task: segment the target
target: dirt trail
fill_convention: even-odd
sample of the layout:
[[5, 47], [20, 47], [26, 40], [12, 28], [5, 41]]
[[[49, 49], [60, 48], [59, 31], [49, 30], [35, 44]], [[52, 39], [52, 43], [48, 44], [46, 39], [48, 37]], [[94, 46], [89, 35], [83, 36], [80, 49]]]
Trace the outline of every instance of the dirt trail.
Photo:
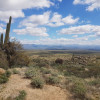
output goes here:
[[45, 85], [43, 89], [33, 89], [30, 85], [30, 80], [22, 78], [21, 76], [17, 75], [12, 75], [9, 81], [6, 85], [5, 90], [4, 88], [3, 92], [0, 93], [0, 97], [2, 97], [6, 98], [12, 95], [13, 97], [15, 93], [16, 94], [19, 94], [17, 93], [21, 90], [25, 90], [27, 92], [27, 96], [26, 100], [69, 100], [69, 94], [67, 93], [68, 92], [58, 87], [49, 85]]

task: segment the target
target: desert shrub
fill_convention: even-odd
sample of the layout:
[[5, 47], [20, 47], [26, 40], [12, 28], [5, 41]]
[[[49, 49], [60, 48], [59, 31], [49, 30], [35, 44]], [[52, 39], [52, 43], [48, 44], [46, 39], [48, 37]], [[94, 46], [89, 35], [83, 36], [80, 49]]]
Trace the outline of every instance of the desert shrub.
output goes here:
[[32, 87], [35, 88], [43, 88], [44, 84], [44, 79], [42, 77], [38, 76], [37, 77], [33, 77], [31, 83]]
[[12, 65], [14, 60], [12, 59], [14, 56], [15, 58], [18, 52], [17, 50], [18, 50], [22, 49], [22, 45], [17, 41], [16, 40], [12, 40], [12, 41], [7, 43], [4, 47], [2, 51], [4, 51], [4, 52], [7, 57], [7, 60], [10, 68]]
[[85, 99], [85, 95], [87, 91], [86, 87], [84, 83], [80, 81], [76, 81], [78, 82], [75, 82], [72, 88], [73, 93], [74, 91], [75, 97], [83, 99], [84, 97]]
[[32, 60], [34, 61], [32, 62], [35, 62], [37, 66], [42, 67], [48, 66], [49, 65], [49, 61], [45, 59], [37, 58]]
[[8, 76], [7, 78], [6, 74], [2, 74], [1, 76], [0, 74], [0, 84], [6, 83], [8, 80]]
[[64, 71], [67, 67], [67, 66], [63, 64], [61, 65], [56, 65], [56, 69], [58, 69], [60, 71]]
[[100, 87], [100, 79], [98, 78], [96, 79], [95, 79], [91, 81], [89, 81], [89, 85], [94, 85], [92, 86]]
[[92, 77], [92, 76], [96, 77], [100, 77], [100, 67], [98, 66], [92, 66], [88, 68], [89, 70], [86, 74], [89, 76], [87, 77]]
[[73, 75], [79, 77], [85, 77], [85, 73], [84, 75], [85, 71], [84, 68], [79, 66], [70, 66], [69, 68], [69, 66], [66, 68], [65, 75]]
[[42, 67], [41, 70], [42, 73], [45, 74], [50, 74], [51, 72], [51, 70], [47, 68]]
[[78, 98], [74, 100], [80, 100], [78, 99], [82, 100], [86, 100], [85, 99], [87, 100], [85, 96], [86, 96], [87, 90], [87, 83], [84, 79], [74, 76], [69, 76], [71, 77], [67, 77], [66, 82], [67, 89], [68, 89], [74, 94], [75, 98]]
[[0, 52], [0, 68], [6, 69], [10, 68], [8, 66], [8, 62], [6, 58], [8, 57], [3, 53], [5, 52], [1, 51]]
[[7, 70], [5, 73], [8, 78], [11, 76], [11, 72]]
[[40, 71], [36, 68], [29, 68], [25, 73], [26, 78], [32, 78], [37, 76], [40, 75]]
[[10, 42], [4, 47], [4, 54], [7, 56], [6, 59], [10, 68], [15, 65], [20, 66], [18, 65], [23, 66], [27, 66], [28, 65], [30, 61], [28, 56], [20, 51], [22, 48], [22, 46], [18, 41], [14, 40]]
[[6, 83], [9, 79], [8, 78], [10, 77], [11, 73], [10, 71], [6, 71], [4, 74], [0, 75], [0, 84]]
[[58, 77], [59, 73], [57, 70], [53, 70], [52, 68], [51, 73], [51, 75], [55, 77]]
[[47, 80], [45, 81], [49, 84], [53, 84], [51, 85], [56, 84], [60, 83], [60, 79], [58, 77], [54, 76], [49, 76]]
[[18, 53], [14, 56], [12, 56], [11, 61], [11, 66], [28, 66], [29, 62], [30, 64], [30, 59], [29, 58], [26, 54], [22, 53]]
[[55, 61], [56, 64], [63, 64], [63, 59], [57, 58]]
[[13, 74], [19, 74], [19, 71], [18, 70], [14, 68], [13, 71], [12, 69]]
[[[73, 65], [75, 66], [67, 66], [64, 72], [66, 76], [70, 75], [74, 75], [74, 76], [83, 78], [94, 77], [100, 77], [100, 67], [98, 66], [84, 66], [86, 67], [79, 66]], [[88, 69], [88, 71], [84, 70], [87, 69]]]
[[15, 100], [25, 100], [27, 93], [23, 90], [21, 91], [20, 91], [18, 96], [13, 99]]

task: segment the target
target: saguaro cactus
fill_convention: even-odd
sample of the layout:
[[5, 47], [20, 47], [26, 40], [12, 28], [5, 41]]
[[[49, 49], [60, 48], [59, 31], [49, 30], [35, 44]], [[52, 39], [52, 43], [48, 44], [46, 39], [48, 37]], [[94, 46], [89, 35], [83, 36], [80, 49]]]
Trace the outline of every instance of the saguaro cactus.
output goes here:
[[0, 36], [0, 48], [1, 46], [1, 34]]
[[1, 35], [1, 48], [3, 48], [3, 32]]
[[[3, 33], [1, 34], [1, 36], [0, 36], [0, 47], [2, 49], [5, 48], [3, 46], [6, 46], [7, 43], [9, 43], [9, 33], [10, 33], [11, 21], [12, 19], [11, 15], [9, 19], [9, 23], [7, 23], [7, 27], [6, 27], [5, 40], [3, 41]], [[4, 43], [3, 42], [4, 42]]]
[[3, 49], [3, 32], [0, 36], [0, 48]]
[[10, 15], [9, 22], [10, 23], [7, 23], [6, 31], [4, 44], [5, 46], [9, 41], [9, 36], [11, 24], [12, 17]]

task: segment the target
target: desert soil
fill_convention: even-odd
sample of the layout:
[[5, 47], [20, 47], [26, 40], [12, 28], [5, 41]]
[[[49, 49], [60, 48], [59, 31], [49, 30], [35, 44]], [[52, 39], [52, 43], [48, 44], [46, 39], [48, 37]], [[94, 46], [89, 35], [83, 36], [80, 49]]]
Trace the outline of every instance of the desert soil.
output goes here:
[[45, 85], [43, 89], [33, 89], [30, 84], [31, 81], [22, 77], [21, 76], [16, 74], [17, 75], [11, 75], [11, 76], [8, 83], [3, 86], [4, 88], [1, 92], [0, 90], [0, 95], [1, 99], [3, 97], [5, 99], [10, 96], [15, 97], [17, 94], [18, 96], [19, 91], [24, 90], [25, 90], [27, 94], [26, 99], [27, 100], [69, 100], [69, 95], [68, 91], [65, 90], [60, 88], [60, 87], [53, 86], [49, 85]]

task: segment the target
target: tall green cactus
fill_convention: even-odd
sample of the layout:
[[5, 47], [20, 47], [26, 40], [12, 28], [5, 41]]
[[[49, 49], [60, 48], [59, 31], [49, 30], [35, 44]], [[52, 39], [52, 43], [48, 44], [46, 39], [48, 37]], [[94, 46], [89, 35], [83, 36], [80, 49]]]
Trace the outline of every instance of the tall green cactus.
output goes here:
[[1, 35], [1, 47], [3, 50], [3, 32]]
[[0, 36], [0, 48], [1, 46], [1, 34]]
[[12, 17], [10, 15], [9, 22], [10, 23], [7, 23], [6, 31], [4, 44], [5, 46], [9, 41], [9, 36], [11, 24]]
[[0, 36], [0, 47], [2, 50], [3, 46], [3, 32]]
[[[7, 23], [7, 27], [6, 27], [5, 40], [3, 41], [3, 33], [1, 34], [1, 36], [0, 36], [0, 47], [2, 49], [5, 48], [3, 46], [6, 46], [7, 43], [9, 43], [9, 33], [10, 33], [11, 21], [12, 19], [11, 15], [9, 19], [9, 23]], [[4, 43], [3, 42], [4, 42]]]

